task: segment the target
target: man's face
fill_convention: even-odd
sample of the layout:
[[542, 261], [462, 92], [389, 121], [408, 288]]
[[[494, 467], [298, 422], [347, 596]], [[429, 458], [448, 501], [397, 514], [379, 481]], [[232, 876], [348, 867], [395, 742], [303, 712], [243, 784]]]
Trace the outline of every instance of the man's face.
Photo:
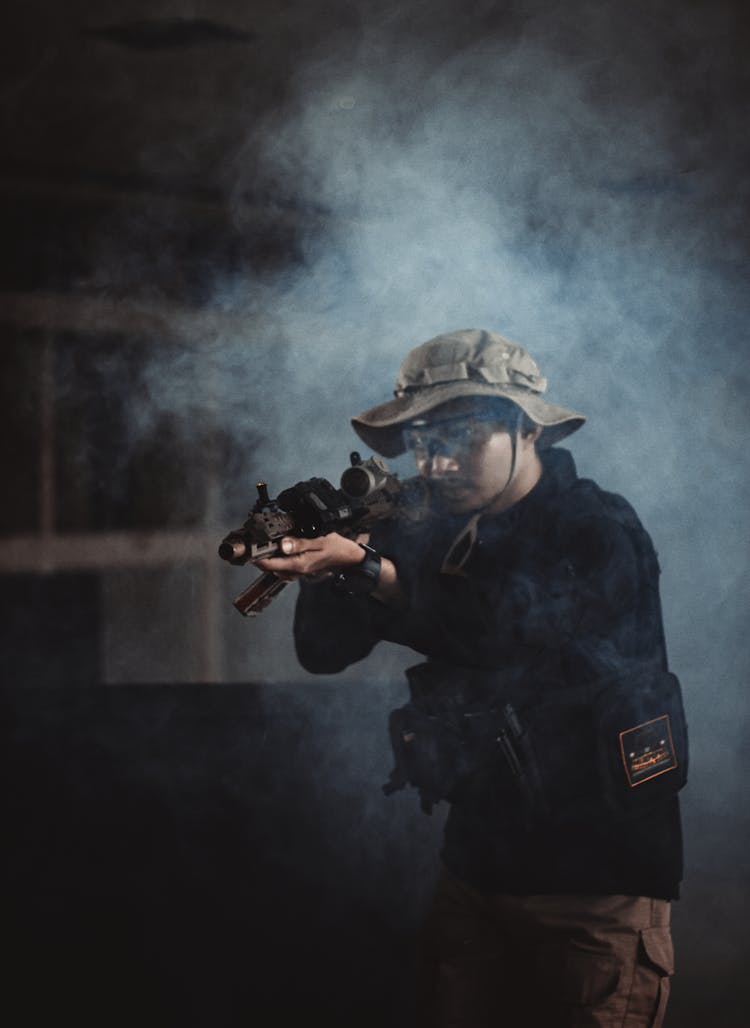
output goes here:
[[[515, 469], [512, 480], [509, 484], [513, 462], [512, 427], [508, 427], [497, 412], [493, 412], [471, 400], [457, 400], [437, 408], [422, 425], [418, 422], [405, 431], [405, 444], [414, 454], [419, 474], [430, 480], [440, 506], [449, 514], [469, 512], [490, 504], [490, 509], [504, 509], [521, 498], [538, 479], [541, 470], [535, 448], [536, 434], [518, 438]], [[497, 508], [490, 501], [498, 496]]]

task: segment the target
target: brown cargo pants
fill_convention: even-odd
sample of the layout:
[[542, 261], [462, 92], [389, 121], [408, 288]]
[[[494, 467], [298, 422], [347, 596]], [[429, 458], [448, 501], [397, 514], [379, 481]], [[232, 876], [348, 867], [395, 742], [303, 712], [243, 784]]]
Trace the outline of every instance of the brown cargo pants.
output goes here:
[[660, 1028], [663, 1021], [673, 967], [669, 901], [621, 895], [522, 895], [482, 894], [444, 873], [420, 935], [418, 999], [420, 1028]]

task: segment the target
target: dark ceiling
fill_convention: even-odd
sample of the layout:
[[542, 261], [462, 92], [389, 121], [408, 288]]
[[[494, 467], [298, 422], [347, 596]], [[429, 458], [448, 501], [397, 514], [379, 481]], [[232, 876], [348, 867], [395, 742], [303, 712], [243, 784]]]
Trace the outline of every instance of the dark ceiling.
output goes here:
[[[673, 130], [685, 140], [682, 172], [709, 174], [726, 194], [743, 191], [747, 158], [747, 17], [740, 3], [610, 3], [601, 10], [581, 1], [570, 6], [539, 0], [357, 5], [330, 0], [313, 4], [224, 1], [184, 3], [177, 0], [55, 4], [41, 0], [12, 8], [0, 59], [0, 115], [7, 151], [0, 174], [6, 245], [0, 275], [3, 290], [68, 289], [130, 293], [144, 285], [136, 281], [145, 258], [166, 294], [199, 302], [209, 268], [243, 265], [265, 269], [293, 257], [299, 220], [321, 214], [269, 178], [246, 176], [242, 186], [248, 217], [237, 225], [236, 161], [248, 161], [247, 137], [285, 109], [298, 71], [308, 62], [355, 49], [369, 33], [396, 41], [401, 49], [428, 52], [435, 66], [453, 52], [486, 39], [510, 40], [535, 31], [559, 51], [628, 72], [617, 76], [617, 88], [669, 93], [678, 114]], [[682, 11], [679, 29], [672, 24], [671, 12]], [[706, 71], [696, 80], [696, 66]]]
[[1, 115], [7, 147], [0, 180], [3, 195], [6, 248], [1, 275], [5, 290], [54, 289], [134, 291], [144, 259], [167, 294], [198, 301], [207, 267], [250, 258], [265, 264], [290, 248], [290, 236], [275, 218], [272, 233], [261, 224], [250, 241], [235, 231], [224, 198], [228, 188], [227, 171], [235, 153], [262, 112], [281, 102], [292, 63], [312, 25], [309, 11], [301, 19], [281, 5], [142, 3], [34, 3], [14, 10], [12, 32], [3, 36]]

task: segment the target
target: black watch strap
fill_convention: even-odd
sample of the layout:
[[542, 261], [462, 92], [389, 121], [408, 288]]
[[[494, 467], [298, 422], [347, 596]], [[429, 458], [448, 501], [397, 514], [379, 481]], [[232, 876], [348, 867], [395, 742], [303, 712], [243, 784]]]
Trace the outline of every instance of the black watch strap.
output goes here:
[[381, 557], [374, 549], [364, 544], [358, 544], [365, 552], [365, 556], [362, 562], [336, 574], [333, 580], [333, 588], [336, 593], [347, 596], [368, 595], [376, 589], [379, 580], [381, 568]]

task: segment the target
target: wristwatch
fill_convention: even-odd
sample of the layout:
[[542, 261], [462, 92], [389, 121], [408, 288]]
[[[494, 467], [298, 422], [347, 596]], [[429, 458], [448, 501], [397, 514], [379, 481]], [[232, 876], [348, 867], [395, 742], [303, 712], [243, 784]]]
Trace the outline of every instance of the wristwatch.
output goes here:
[[360, 547], [364, 550], [365, 556], [362, 562], [334, 575], [332, 586], [337, 594], [346, 596], [369, 595], [377, 588], [381, 569], [381, 557], [372, 547], [359, 543]]

